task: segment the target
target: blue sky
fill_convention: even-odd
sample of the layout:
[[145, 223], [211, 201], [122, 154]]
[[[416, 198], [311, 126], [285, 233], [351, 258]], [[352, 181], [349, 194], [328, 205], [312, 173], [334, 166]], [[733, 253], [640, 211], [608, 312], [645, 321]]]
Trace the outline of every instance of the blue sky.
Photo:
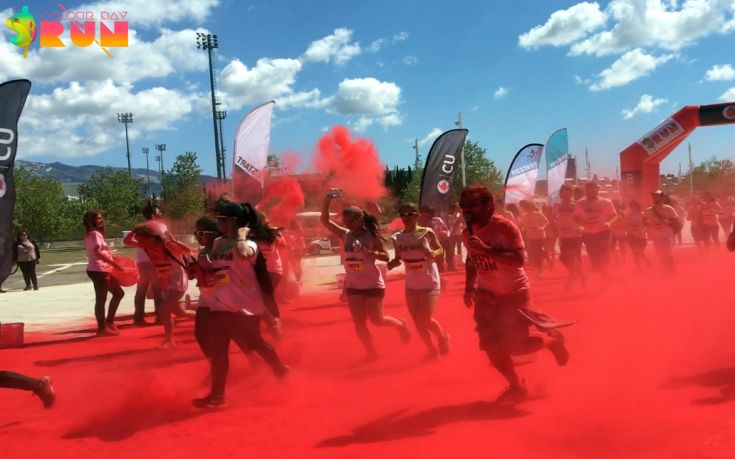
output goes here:
[[[132, 33], [129, 48], [111, 48], [113, 60], [96, 48], [39, 49], [36, 41], [27, 59], [8, 41], [11, 31], [0, 25], [0, 80], [29, 77], [35, 84], [20, 126], [19, 160], [126, 166], [123, 126], [116, 121], [115, 112], [134, 112], [131, 146], [134, 167], [146, 167], [141, 148], [167, 143], [166, 165], [179, 153], [196, 150], [205, 173], [215, 175], [206, 54], [196, 49], [194, 33], [208, 31], [219, 35], [216, 65], [220, 94], [229, 114], [223, 125], [230, 167], [233, 137], [239, 121], [251, 108], [272, 98], [277, 100], [271, 146], [273, 153], [298, 152], [307, 166], [314, 144], [329, 126], [343, 124], [375, 142], [382, 160], [390, 166], [413, 164], [412, 139], [419, 138], [423, 158], [436, 134], [451, 127], [461, 111], [464, 125], [503, 171], [517, 150], [529, 142], [543, 143], [556, 128], [567, 127], [571, 152], [581, 157], [587, 145], [594, 173], [614, 176], [619, 152], [682, 106], [735, 100], [735, 0], [619, 0], [596, 2], [554, 1], [369, 1], [290, 1], [244, 2], [229, 0], [154, 1], [135, 0], [80, 3], [62, 2], [69, 11], [126, 11]], [[735, 126], [701, 128], [690, 137], [696, 162], [714, 154], [735, 160]], [[26, 4], [37, 17], [44, 11], [58, 11], [56, 0], [15, 2], [0, 10], [1, 22]], [[676, 172], [680, 160], [686, 168], [686, 142], [661, 165], [664, 172]]]

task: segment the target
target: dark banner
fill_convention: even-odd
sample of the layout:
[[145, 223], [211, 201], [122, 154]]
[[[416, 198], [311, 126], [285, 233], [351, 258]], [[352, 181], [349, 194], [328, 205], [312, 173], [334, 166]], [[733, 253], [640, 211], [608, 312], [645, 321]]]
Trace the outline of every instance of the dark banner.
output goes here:
[[11, 271], [13, 265], [12, 246], [14, 241], [12, 223], [16, 195], [13, 176], [13, 169], [17, 147], [17, 123], [31, 87], [31, 82], [27, 80], [16, 80], [0, 84], [0, 284], [7, 278]]
[[435, 140], [427, 156], [422, 179], [420, 198], [420, 206], [429, 206], [438, 213], [448, 212], [450, 208], [451, 189], [455, 173], [460, 166], [460, 156], [468, 133], [468, 129], [454, 129], [444, 133]]
[[699, 107], [699, 116], [701, 126], [735, 123], [735, 102], [719, 104], [705, 105]]

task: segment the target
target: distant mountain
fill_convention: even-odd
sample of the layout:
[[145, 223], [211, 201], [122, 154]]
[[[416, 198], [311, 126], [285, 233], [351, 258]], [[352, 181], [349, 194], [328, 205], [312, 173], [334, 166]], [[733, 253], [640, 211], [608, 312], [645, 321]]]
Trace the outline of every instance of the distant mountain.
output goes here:
[[[94, 173], [106, 166], [92, 165], [72, 166], [58, 162], [46, 163], [17, 160], [16, 167], [23, 167], [35, 174], [42, 177], [48, 177], [56, 179], [60, 181], [64, 190], [68, 196], [78, 196], [77, 187], [82, 184], [86, 184]], [[159, 194], [161, 189], [160, 180], [160, 175], [158, 171], [151, 169], [150, 173], [151, 189], [154, 194]], [[146, 169], [134, 168], [132, 170], [133, 177], [147, 183], [147, 173]], [[202, 175], [200, 179], [203, 183], [208, 183], [212, 181], [216, 181], [216, 177], [206, 175]], [[127, 170], [127, 168], [112, 167], [115, 170]]]

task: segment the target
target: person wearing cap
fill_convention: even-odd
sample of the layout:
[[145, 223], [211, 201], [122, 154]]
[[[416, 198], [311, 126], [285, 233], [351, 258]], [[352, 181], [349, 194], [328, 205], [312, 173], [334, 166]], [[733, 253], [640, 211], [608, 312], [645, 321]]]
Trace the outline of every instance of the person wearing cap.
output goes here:
[[611, 245], [611, 224], [618, 216], [613, 204], [609, 199], [599, 197], [600, 186], [595, 182], [588, 182], [585, 186], [585, 197], [577, 202], [575, 206], [575, 220], [583, 226], [582, 240], [594, 270], [600, 273], [603, 277], [607, 275]]
[[667, 272], [672, 272], [674, 269], [674, 262], [672, 252], [675, 230], [675, 226], [678, 226], [678, 217], [675, 209], [665, 203], [666, 195], [662, 190], [657, 190], [651, 194], [654, 202], [655, 203], [644, 212], [644, 221], [646, 225], [648, 238], [653, 242], [654, 249], [657, 254], [662, 265]]

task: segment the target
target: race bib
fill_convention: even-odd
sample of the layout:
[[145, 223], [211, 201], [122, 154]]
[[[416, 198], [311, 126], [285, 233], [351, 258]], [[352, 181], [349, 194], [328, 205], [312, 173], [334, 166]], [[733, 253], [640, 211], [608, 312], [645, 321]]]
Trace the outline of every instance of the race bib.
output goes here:
[[346, 260], [345, 263], [345, 267], [346, 271], [351, 272], [355, 272], [359, 273], [363, 272], [363, 262], [360, 260]]
[[171, 275], [172, 269], [171, 271], [171, 267], [168, 263], [164, 265], [156, 265], [155, 270], [156, 268], [156, 274], [158, 278], [163, 279], [169, 279]]
[[406, 273], [425, 273], [427, 269], [427, 265], [425, 260], [416, 261], [406, 262]]
[[226, 286], [230, 284], [230, 279], [229, 268], [225, 268], [214, 272], [212, 276], [214, 278], [212, 283], [214, 287], [221, 287]]

